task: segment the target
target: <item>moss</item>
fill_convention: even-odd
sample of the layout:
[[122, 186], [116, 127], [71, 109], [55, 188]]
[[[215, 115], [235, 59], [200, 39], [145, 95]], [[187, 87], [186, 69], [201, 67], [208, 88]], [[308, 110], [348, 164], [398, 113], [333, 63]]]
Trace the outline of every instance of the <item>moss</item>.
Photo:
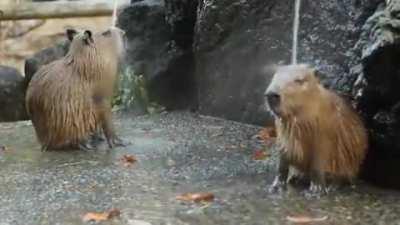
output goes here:
[[117, 90], [113, 99], [112, 103], [114, 110], [132, 110], [139, 111], [145, 113], [151, 114], [158, 113], [164, 110], [164, 108], [158, 104], [154, 102], [152, 102], [149, 98], [147, 86], [147, 82], [146, 78], [142, 75], [137, 75], [131, 67], [124, 68], [119, 77], [120, 78]]

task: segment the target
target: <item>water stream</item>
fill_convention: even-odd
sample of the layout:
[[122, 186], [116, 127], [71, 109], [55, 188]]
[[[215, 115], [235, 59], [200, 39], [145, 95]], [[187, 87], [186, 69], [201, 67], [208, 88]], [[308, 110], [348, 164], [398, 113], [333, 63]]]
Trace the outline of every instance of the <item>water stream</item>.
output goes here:
[[114, 0], [114, 5], [112, 19], [112, 25], [110, 26], [114, 27], [116, 26], [117, 18], [117, 14], [118, 0]]
[[300, 20], [300, 10], [301, 0], [295, 0], [295, 9], [293, 27], [293, 35], [292, 54], [292, 60], [291, 58], [292, 64], [297, 64], [297, 59], [298, 41], [298, 32]]

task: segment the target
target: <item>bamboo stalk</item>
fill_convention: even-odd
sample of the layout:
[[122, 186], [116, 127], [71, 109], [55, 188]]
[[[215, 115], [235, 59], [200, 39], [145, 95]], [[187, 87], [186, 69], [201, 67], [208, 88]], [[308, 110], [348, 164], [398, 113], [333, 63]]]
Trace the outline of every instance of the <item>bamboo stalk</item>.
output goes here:
[[108, 0], [103, 2], [92, 2], [88, 1], [84, 2], [75, 1], [69, 2], [38, 2], [15, 4], [0, 4], [0, 20], [14, 20], [37, 19], [62, 18], [73, 17], [92, 17], [107, 16], [111, 16], [113, 12], [113, 1]]

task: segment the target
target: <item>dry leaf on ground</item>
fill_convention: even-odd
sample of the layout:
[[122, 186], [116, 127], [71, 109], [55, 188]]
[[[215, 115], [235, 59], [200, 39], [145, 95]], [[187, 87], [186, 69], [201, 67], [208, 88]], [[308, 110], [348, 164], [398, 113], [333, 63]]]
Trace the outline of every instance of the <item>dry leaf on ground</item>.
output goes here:
[[129, 167], [132, 166], [136, 161], [137, 163], [137, 161], [136, 157], [135, 157], [131, 155], [123, 155], [121, 159], [120, 160], [123, 164], [125, 167]]
[[315, 217], [301, 216], [287, 216], [286, 219], [291, 222], [294, 223], [302, 224], [307, 223], [321, 222], [327, 220], [328, 217], [327, 216], [321, 217]]
[[185, 193], [187, 194], [183, 194], [176, 197], [177, 200], [185, 201], [202, 202], [210, 202], [214, 200], [214, 194], [210, 193]]
[[8, 147], [3, 145], [0, 145], [0, 152], [8, 152], [12, 150]]
[[253, 154], [252, 159], [255, 160], [264, 160], [268, 157], [268, 153], [266, 151], [260, 150], [256, 150]]
[[257, 135], [258, 138], [263, 141], [268, 141], [276, 137], [277, 137], [276, 129], [273, 127], [265, 127], [267, 128], [263, 128]]
[[96, 213], [90, 212], [85, 214], [82, 219], [83, 219], [84, 223], [85, 222], [93, 221], [98, 222], [109, 220], [115, 217], [121, 216], [119, 215], [121, 214], [120, 210], [116, 209], [113, 209], [107, 212], [100, 213]]

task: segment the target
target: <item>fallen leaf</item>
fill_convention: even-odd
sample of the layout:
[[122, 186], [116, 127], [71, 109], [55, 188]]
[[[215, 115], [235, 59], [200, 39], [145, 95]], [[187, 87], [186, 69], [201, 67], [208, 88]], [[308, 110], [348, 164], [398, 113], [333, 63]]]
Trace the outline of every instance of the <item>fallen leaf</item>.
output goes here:
[[185, 193], [187, 194], [183, 194], [176, 197], [177, 200], [185, 201], [202, 202], [210, 202], [214, 200], [214, 194], [210, 193]]
[[131, 225], [152, 225], [152, 224], [146, 221], [138, 220], [128, 220], [128, 224]]
[[264, 160], [268, 157], [268, 153], [266, 151], [260, 150], [256, 150], [253, 154], [252, 159], [255, 160]]
[[212, 138], [218, 137], [223, 135], [223, 131], [219, 131], [221, 132], [217, 132], [211, 135], [211, 139]]
[[276, 137], [277, 137], [276, 129], [273, 127], [268, 127], [261, 129], [261, 130], [257, 135], [257, 137], [261, 140], [265, 142], [270, 140]]
[[93, 221], [98, 222], [109, 220], [115, 217], [121, 216], [119, 215], [121, 214], [120, 210], [116, 209], [111, 209], [111, 210], [107, 212], [99, 213], [90, 212], [85, 214], [82, 219], [83, 219], [84, 223], [85, 222]]
[[136, 157], [135, 157], [131, 155], [123, 155], [121, 159], [120, 160], [123, 164], [125, 167], [129, 167], [132, 166], [136, 161], [137, 163], [137, 161]]
[[291, 222], [294, 223], [306, 223], [321, 222], [327, 220], [328, 218], [327, 216], [314, 218], [306, 216], [287, 216], [286, 219]]
[[225, 148], [226, 150], [230, 150], [237, 149], [237, 146], [233, 145], [226, 145]]
[[3, 145], [0, 145], [0, 152], [8, 152], [12, 150], [8, 147]]

